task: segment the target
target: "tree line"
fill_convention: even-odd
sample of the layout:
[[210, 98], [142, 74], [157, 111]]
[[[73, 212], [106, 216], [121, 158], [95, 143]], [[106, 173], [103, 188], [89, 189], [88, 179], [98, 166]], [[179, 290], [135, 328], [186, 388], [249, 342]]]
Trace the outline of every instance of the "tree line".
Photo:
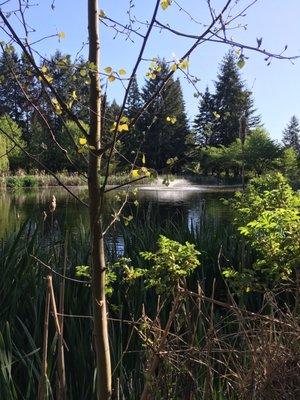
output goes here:
[[[191, 125], [188, 120], [180, 79], [170, 78], [160, 94], [134, 123], [129, 132], [124, 132], [116, 144], [116, 153], [111, 164], [111, 172], [121, 172], [129, 169], [134, 165], [145, 165], [159, 173], [184, 173], [240, 176], [243, 161], [246, 169], [259, 175], [267, 169], [282, 169], [288, 174], [297, 175], [300, 151], [299, 140], [300, 127], [297, 117], [293, 115], [283, 134], [282, 146], [273, 141], [262, 126], [261, 118], [254, 106], [253, 98], [241, 76], [240, 70], [243, 66], [239, 58], [232, 50], [223, 57], [212, 93], [207, 86], [203, 94], [196, 92], [195, 97], [199, 99], [198, 113]], [[43, 164], [52, 171], [66, 170], [72, 172], [85, 170], [84, 155], [79, 143], [80, 130], [74, 121], [69, 120], [65, 121], [59, 116], [62, 112], [58, 103], [45, 93], [45, 89], [24, 57], [18, 55], [13, 46], [7, 46], [0, 57], [0, 172], [34, 169], [43, 170]], [[87, 126], [89, 117], [88, 103], [90, 78], [88, 72], [91, 67], [82, 57], [72, 62], [71, 56], [62, 54], [58, 51], [48, 59], [41, 59], [41, 68], [70, 110], [75, 113], [83, 125]], [[168, 61], [155, 59], [151, 62], [143, 88], [139, 88], [136, 77], [132, 82], [125, 108], [125, 116], [132, 121], [139, 113], [143, 104], [154, 95], [160, 82], [166, 78], [169, 70]], [[109, 144], [114, 124], [120, 111], [120, 107], [115, 100], [109, 102], [103, 94], [103, 142]], [[21, 150], [1, 134], [1, 129], [8, 129], [12, 132], [15, 139], [22, 147], [27, 148], [36, 156], [41, 164], [35, 165], [25, 157]], [[247, 120], [247, 133], [244, 148], [242, 148], [239, 137], [239, 127], [241, 116]], [[78, 147], [66, 156], [65, 149], [72, 148], [71, 143], [74, 139]]]

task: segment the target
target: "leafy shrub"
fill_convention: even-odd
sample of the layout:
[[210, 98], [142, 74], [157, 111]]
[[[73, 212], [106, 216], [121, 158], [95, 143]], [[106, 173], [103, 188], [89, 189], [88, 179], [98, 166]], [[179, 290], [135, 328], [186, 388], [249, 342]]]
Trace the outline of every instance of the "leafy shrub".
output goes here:
[[238, 287], [248, 291], [258, 288], [272, 288], [280, 282], [289, 280], [300, 268], [300, 192], [295, 192], [288, 183], [286, 178], [278, 172], [258, 178], [252, 180], [245, 193], [237, 193], [234, 199], [230, 201], [235, 216], [234, 223], [247, 244], [256, 252], [256, 262], [240, 271], [230, 268], [224, 271], [224, 275], [233, 279]]

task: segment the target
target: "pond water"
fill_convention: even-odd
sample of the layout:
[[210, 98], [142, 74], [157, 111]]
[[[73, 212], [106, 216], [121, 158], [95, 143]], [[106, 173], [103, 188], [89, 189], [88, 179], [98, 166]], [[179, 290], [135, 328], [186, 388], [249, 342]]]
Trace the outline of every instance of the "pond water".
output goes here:
[[[131, 193], [124, 209], [125, 216], [138, 214], [138, 220], [141, 224], [146, 223], [146, 215], [149, 220], [149, 215], [155, 214], [158, 221], [172, 220], [177, 221], [179, 217], [181, 222], [190, 228], [198, 226], [203, 222], [204, 216], [216, 227], [226, 223], [228, 211], [222, 202], [220, 198], [231, 196], [233, 192], [233, 188], [204, 187], [200, 186], [154, 187], [140, 187], [136, 194]], [[67, 226], [70, 230], [80, 226], [88, 227], [88, 209], [69, 194], [63, 188], [53, 187], [51, 188], [27, 189], [15, 191], [1, 191], [0, 196], [0, 238], [4, 238], [27, 220], [31, 220], [35, 224], [43, 220], [43, 212], [46, 211], [48, 215], [46, 222], [50, 223], [49, 208], [52, 196], [55, 195], [57, 202], [57, 207], [52, 222], [60, 229]], [[107, 194], [105, 208], [106, 219], [105, 224], [109, 223], [110, 218], [118, 208], [122, 199], [123, 191], [116, 196], [115, 190]], [[87, 188], [72, 188], [73, 192], [83, 201], [87, 201]]]

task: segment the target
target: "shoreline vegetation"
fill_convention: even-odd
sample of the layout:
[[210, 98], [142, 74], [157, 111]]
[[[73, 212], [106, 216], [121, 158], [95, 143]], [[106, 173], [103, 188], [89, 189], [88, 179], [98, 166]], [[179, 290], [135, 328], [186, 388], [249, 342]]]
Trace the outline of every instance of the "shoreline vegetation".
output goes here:
[[[130, 182], [130, 179], [127, 174], [117, 174], [111, 176], [108, 185], [113, 186], [122, 185], [127, 183], [134, 186], [155, 186], [168, 187], [172, 188], [175, 181], [179, 186], [188, 185], [202, 185], [217, 186], [221, 185], [228, 186], [241, 186], [241, 181], [239, 178], [224, 176], [219, 177], [214, 175], [209, 176], [199, 175], [160, 175], [156, 177], [147, 177], [137, 182]], [[57, 187], [62, 186], [52, 175], [40, 173], [36, 174], [30, 174], [22, 173], [13, 175], [0, 176], [0, 189], [7, 189], [34, 188]], [[66, 186], [81, 187], [87, 186], [86, 178], [76, 173], [61, 172], [56, 174], [57, 178]]]

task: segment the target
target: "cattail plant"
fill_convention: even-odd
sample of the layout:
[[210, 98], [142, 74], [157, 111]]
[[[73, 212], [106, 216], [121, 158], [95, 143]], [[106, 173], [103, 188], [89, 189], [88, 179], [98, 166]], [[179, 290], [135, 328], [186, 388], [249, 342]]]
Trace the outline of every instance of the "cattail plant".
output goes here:
[[49, 209], [51, 213], [54, 213], [55, 212], [57, 203], [56, 202], [56, 198], [53, 194], [51, 202], [49, 206]]

